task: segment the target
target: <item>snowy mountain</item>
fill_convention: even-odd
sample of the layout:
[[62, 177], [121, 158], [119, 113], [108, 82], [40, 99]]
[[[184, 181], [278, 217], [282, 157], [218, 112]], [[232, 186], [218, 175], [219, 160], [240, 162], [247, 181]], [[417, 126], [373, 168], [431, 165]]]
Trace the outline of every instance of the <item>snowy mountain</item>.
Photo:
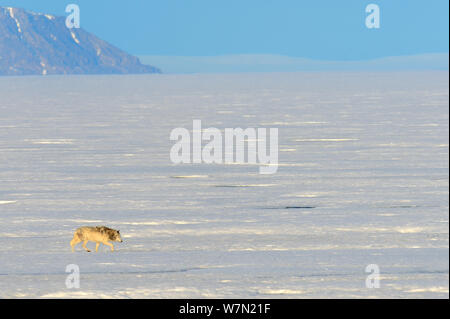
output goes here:
[[141, 73], [160, 73], [160, 69], [150, 66], [141, 64], [138, 58], [130, 55], [80, 28], [68, 29], [65, 24], [65, 17], [30, 12], [18, 8], [0, 7], [0, 75], [36, 75], [59, 74], [118, 74]]

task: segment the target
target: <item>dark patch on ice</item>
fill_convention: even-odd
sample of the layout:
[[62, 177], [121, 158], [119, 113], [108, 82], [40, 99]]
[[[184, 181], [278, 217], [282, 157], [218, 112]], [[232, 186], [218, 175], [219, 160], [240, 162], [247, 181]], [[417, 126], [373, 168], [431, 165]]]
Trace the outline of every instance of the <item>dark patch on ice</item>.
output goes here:
[[399, 205], [397, 206], [389, 206], [389, 208], [417, 208], [422, 206], [414, 205]]
[[382, 208], [436, 208], [441, 206], [435, 205], [392, 205], [390, 206], [379, 206]]
[[354, 276], [354, 274], [352, 273], [312, 273], [314, 274], [296, 275], [295, 277], [299, 278], [318, 277], [345, 277]]
[[314, 206], [283, 206], [279, 207], [262, 207], [262, 209], [312, 209], [317, 208]]
[[170, 176], [170, 178], [177, 179], [197, 179], [208, 178], [208, 176], [204, 175], [188, 175], [184, 176]]

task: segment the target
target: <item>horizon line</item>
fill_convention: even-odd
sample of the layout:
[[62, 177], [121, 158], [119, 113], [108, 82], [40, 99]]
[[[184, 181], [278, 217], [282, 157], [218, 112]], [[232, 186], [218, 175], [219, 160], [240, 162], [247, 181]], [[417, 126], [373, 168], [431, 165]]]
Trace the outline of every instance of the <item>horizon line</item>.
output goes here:
[[226, 73], [259, 72], [284, 72], [307, 71], [406, 71], [431, 70], [449, 71], [449, 52], [434, 52], [432, 53], [423, 53], [410, 55], [388, 56], [371, 59], [361, 60], [324, 60], [291, 56], [279, 54], [229, 54], [210, 56], [190, 56], [158, 55], [135, 55], [140, 59], [143, 64], [150, 64], [155, 65], [162, 69], [163, 73], [169, 74], [198, 73]]

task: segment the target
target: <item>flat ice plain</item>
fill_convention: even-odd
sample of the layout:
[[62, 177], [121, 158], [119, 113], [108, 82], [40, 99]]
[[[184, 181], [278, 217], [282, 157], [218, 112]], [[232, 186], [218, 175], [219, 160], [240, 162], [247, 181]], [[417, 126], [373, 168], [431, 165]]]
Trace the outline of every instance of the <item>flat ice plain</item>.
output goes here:
[[[449, 298], [449, 137], [448, 72], [354, 73], [318, 73], [200, 75], [1, 77], [0, 82], [0, 298], [380, 298]], [[169, 155], [173, 142], [168, 139], [172, 129], [182, 127], [192, 130], [192, 119], [200, 119], [204, 128], [279, 127], [279, 168], [275, 175], [260, 175], [256, 165], [171, 164]], [[72, 254], [69, 244], [75, 228], [83, 226], [106, 225], [120, 230], [124, 240], [113, 254], [103, 245], [98, 253], [85, 253], [80, 244]], [[80, 289], [66, 289], [67, 264], [80, 265]], [[366, 288], [366, 267], [376, 263], [380, 269], [380, 288]]]

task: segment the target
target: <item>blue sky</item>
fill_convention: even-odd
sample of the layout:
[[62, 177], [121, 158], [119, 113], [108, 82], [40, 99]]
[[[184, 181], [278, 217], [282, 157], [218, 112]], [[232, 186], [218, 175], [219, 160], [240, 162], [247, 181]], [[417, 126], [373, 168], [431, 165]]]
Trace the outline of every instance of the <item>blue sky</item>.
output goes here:
[[[125, 1], [113, 0], [0, 0], [0, 5], [20, 7], [34, 11], [65, 15], [65, 6], [70, 3], [79, 4], [81, 12], [81, 27], [126, 51], [136, 55], [175, 56], [208, 56], [250, 54], [267, 54], [325, 60], [362, 60], [393, 56], [448, 52], [449, 22], [448, 12], [449, 6], [448, 0], [308, 0], [132, 0]], [[381, 24], [379, 29], [368, 29], [365, 25], [365, 7], [371, 3], [379, 4], [381, 12]]]

